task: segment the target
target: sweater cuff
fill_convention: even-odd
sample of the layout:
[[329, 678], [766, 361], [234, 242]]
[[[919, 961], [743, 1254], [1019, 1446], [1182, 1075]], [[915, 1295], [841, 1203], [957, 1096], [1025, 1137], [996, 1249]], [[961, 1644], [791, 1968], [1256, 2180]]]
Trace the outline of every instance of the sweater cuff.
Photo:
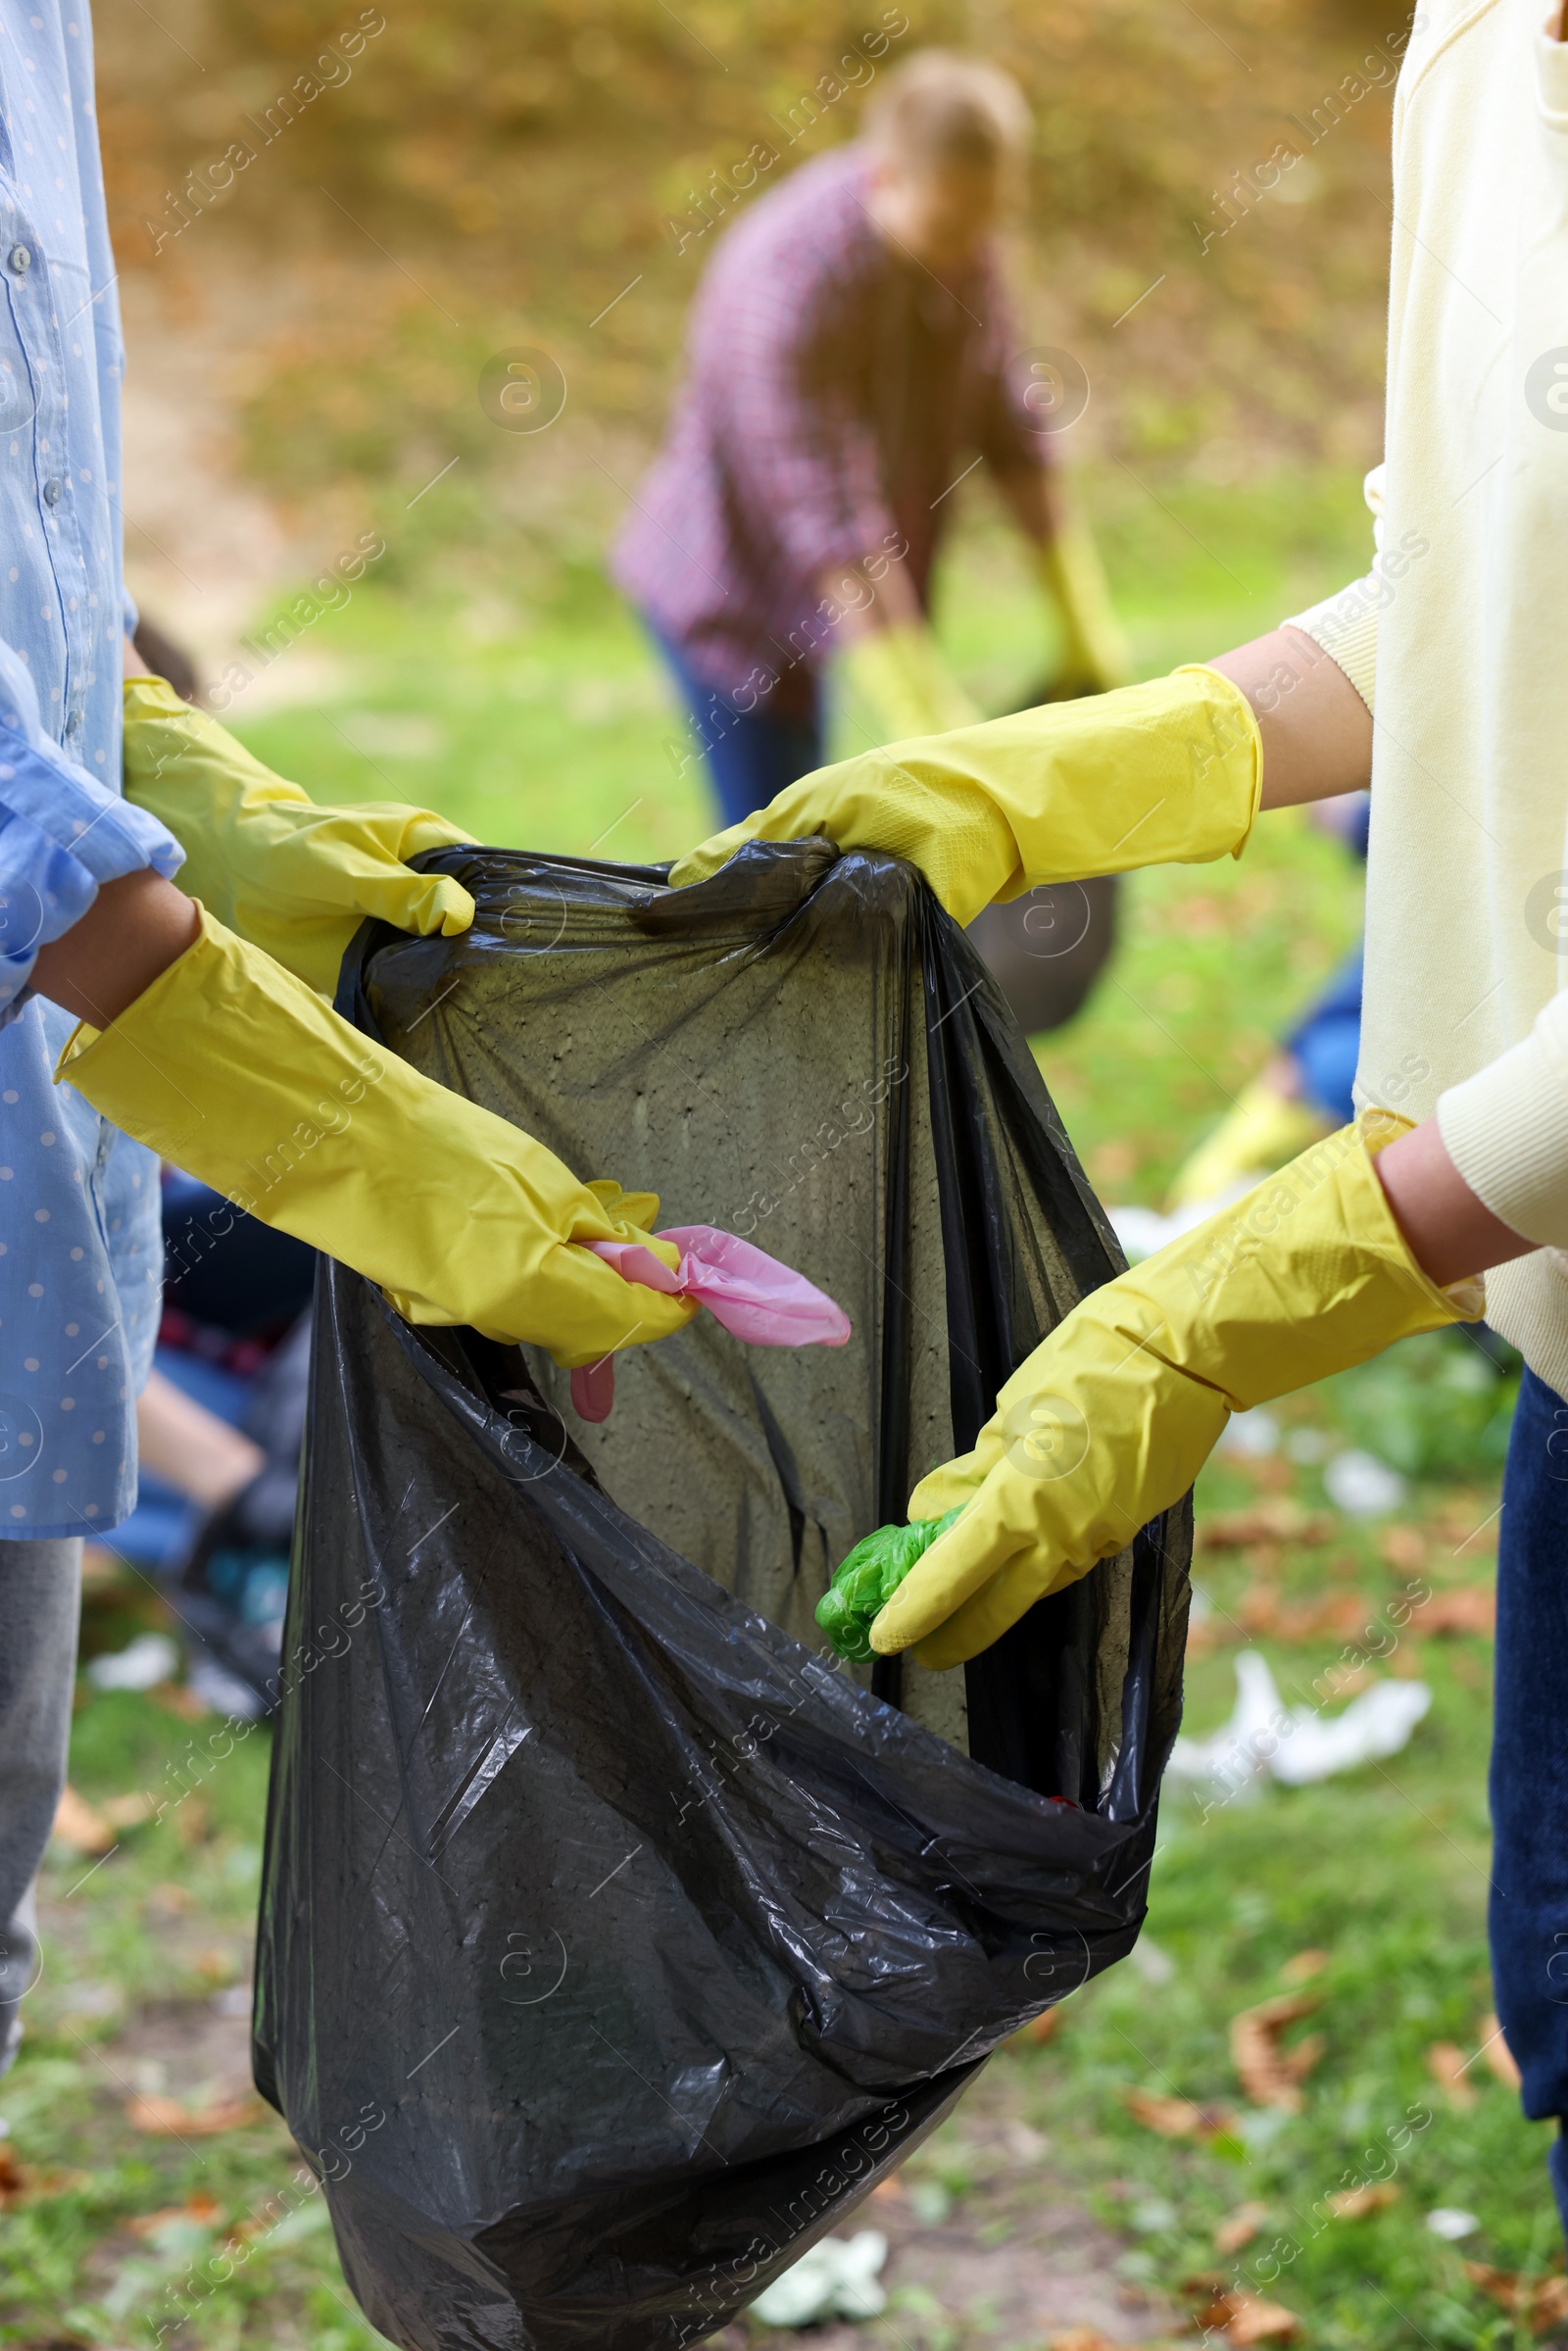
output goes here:
[[1490, 1211], [1519, 1235], [1542, 1246], [1568, 1247], [1568, 1065], [1563, 1033], [1568, 1024], [1568, 1003], [1560, 996], [1541, 1013], [1529, 1035], [1476, 1074], [1442, 1094], [1436, 1108], [1440, 1132], [1457, 1171]]
[[1299, 614], [1288, 616], [1280, 625], [1298, 628], [1317, 642], [1345, 673], [1370, 710], [1374, 709], [1379, 599], [1383, 591], [1374, 571]]

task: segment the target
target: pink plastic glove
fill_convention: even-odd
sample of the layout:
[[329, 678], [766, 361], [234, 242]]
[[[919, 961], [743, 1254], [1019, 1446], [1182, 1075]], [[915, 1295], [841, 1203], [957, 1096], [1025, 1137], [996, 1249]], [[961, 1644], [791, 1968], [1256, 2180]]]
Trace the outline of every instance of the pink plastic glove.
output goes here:
[[[705, 1224], [662, 1231], [655, 1237], [677, 1246], [682, 1255], [674, 1273], [639, 1243], [599, 1242], [588, 1245], [629, 1281], [664, 1294], [691, 1297], [707, 1307], [727, 1331], [750, 1344], [776, 1347], [814, 1344], [841, 1347], [852, 1337], [851, 1322], [839, 1306], [804, 1277], [744, 1239]], [[613, 1357], [571, 1372], [570, 1391], [574, 1411], [586, 1421], [601, 1422], [608, 1417], [613, 1402]]]

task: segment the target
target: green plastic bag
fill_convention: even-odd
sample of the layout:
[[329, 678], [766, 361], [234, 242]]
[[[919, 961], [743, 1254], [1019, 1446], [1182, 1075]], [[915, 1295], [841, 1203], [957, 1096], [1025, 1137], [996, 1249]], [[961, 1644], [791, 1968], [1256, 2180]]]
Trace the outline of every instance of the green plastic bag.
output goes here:
[[839, 1656], [851, 1662], [868, 1662], [874, 1655], [868, 1633], [873, 1620], [928, 1547], [952, 1527], [962, 1511], [961, 1504], [937, 1519], [879, 1527], [854, 1546], [836, 1571], [831, 1586], [817, 1605], [814, 1616]]

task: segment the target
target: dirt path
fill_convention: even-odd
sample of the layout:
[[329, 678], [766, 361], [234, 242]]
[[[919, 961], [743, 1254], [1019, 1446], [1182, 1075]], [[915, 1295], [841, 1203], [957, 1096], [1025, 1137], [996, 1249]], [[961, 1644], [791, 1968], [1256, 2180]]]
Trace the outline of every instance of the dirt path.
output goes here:
[[237, 477], [232, 415], [254, 341], [274, 322], [278, 302], [247, 276], [243, 283], [167, 279], [145, 270], [127, 273], [121, 283], [128, 362], [122, 405], [125, 568], [129, 590], [144, 610], [191, 652], [204, 673], [218, 668], [266, 601], [295, 581], [312, 559], [312, 532]]

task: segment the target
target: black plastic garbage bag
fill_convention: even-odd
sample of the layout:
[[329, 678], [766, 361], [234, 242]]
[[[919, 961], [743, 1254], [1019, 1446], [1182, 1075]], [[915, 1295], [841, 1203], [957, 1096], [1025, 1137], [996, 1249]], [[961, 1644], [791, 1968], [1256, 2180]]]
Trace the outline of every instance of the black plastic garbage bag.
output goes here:
[[474, 892], [479, 919], [464, 938], [418, 942], [370, 925], [347, 958], [343, 1004], [391, 1050], [543, 1137], [577, 1170], [662, 1191], [663, 1222], [709, 1221], [753, 1237], [839, 1299], [856, 1326], [844, 1349], [751, 1350], [703, 1316], [675, 1340], [620, 1355], [614, 1412], [601, 1427], [575, 1422], [555, 1366], [466, 1333], [409, 1329], [356, 1276], [322, 1268], [311, 1413], [271, 1791], [259, 1957], [255, 2072], [323, 2179], [347, 2278], [375, 2327], [411, 2348], [660, 2351], [701, 2338], [752, 2299], [933, 2128], [996, 2042], [1131, 1947], [1144, 1910], [1158, 1777], [1178, 1723], [1191, 1519], [1176, 1511], [957, 1674], [839, 1666], [811, 1621], [834, 1566], [933, 1462], [969, 1445], [1004, 1376], [1118, 1260], [1027, 1052], [978, 955], [908, 867], [812, 843], [748, 851], [700, 891], [669, 893], [660, 871], [466, 849], [429, 858]]

